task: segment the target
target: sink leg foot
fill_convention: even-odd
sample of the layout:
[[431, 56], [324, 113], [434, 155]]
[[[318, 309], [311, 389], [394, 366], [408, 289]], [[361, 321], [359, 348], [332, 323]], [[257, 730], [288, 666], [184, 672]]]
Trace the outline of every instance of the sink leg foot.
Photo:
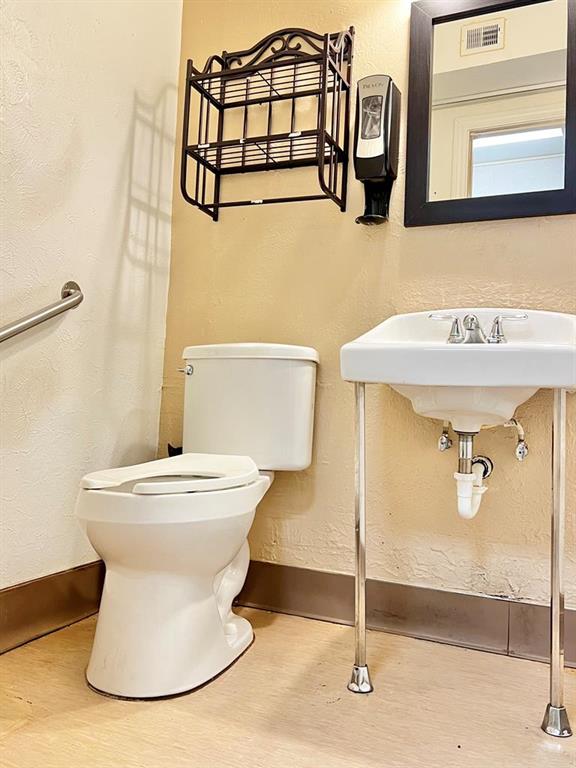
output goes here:
[[557, 737], [564, 738], [572, 736], [572, 731], [569, 720], [567, 711], [564, 706], [558, 707], [548, 704], [545, 713], [543, 721], [541, 726], [543, 731], [549, 735]]
[[354, 693], [360, 693], [365, 694], [373, 691], [373, 687], [371, 683], [368, 666], [366, 665], [360, 666], [354, 665], [350, 681], [347, 686], [348, 690]]

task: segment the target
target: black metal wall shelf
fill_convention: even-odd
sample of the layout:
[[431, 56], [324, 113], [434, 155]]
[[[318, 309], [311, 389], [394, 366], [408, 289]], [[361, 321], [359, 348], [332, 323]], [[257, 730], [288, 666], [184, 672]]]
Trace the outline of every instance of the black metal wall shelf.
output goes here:
[[[321, 35], [304, 29], [286, 29], [273, 33], [249, 49], [210, 57], [202, 71], [196, 69], [189, 59], [186, 76], [181, 166], [181, 191], [186, 200], [218, 221], [219, 208], [227, 207], [321, 199], [332, 199], [344, 212], [346, 203], [351, 77], [354, 29], [345, 32]], [[317, 166], [321, 193], [262, 199], [221, 201], [221, 178], [226, 175]], [[235, 112], [240, 137], [224, 139], [225, 129]], [[299, 106], [308, 98], [308, 116], [316, 127], [298, 128], [304, 110]], [[262, 122], [262, 108], [266, 129], [263, 135], [250, 135], [250, 124]], [[195, 144], [190, 143], [191, 114], [194, 109], [198, 124]], [[285, 132], [275, 132], [283, 127]]]

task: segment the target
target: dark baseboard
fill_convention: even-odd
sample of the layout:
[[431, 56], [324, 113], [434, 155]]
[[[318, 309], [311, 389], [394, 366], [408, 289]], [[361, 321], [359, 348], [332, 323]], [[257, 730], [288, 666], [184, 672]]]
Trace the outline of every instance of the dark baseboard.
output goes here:
[[[549, 609], [545, 606], [485, 596], [478, 596], [373, 580], [367, 580], [367, 624], [369, 628], [417, 638], [528, 659], [547, 660], [549, 644]], [[94, 614], [98, 609], [104, 577], [103, 562], [95, 562], [0, 590], [0, 652], [4, 652]], [[252, 561], [245, 585], [236, 602], [241, 605], [350, 625], [354, 615], [354, 581], [352, 576], [256, 561]], [[568, 610], [566, 614], [566, 663], [576, 668], [576, 610]]]
[[[549, 609], [545, 606], [485, 596], [479, 596], [373, 580], [367, 582], [367, 624], [369, 628], [407, 636], [517, 657], [544, 661], [548, 659], [549, 639]], [[270, 563], [252, 561], [244, 588], [237, 599], [241, 605], [345, 624], [352, 624], [354, 615], [354, 581], [351, 575], [322, 572]], [[566, 664], [576, 668], [576, 611], [570, 609], [566, 614]]]
[[98, 561], [0, 590], [0, 653], [4, 652], [94, 614], [98, 611], [104, 576], [104, 567], [102, 562]]

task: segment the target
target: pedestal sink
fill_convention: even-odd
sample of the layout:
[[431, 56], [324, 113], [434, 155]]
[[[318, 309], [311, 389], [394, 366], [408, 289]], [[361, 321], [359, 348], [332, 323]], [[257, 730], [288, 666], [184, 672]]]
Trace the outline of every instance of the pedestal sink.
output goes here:
[[[421, 415], [451, 422], [455, 431], [476, 432], [482, 427], [503, 424], [509, 420], [518, 406], [527, 400], [540, 388], [576, 389], [576, 316], [551, 312], [489, 308], [462, 308], [414, 313], [393, 316], [358, 338], [341, 348], [341, 373], [344, 380], [369, 383], [386, 383], [411, 400], [414, 410]], [[525, 317], [522, 321], [504, 322], [506, 342], [495, 344], [447, 344], [450, 325], [430, 319], [430, 315], [464, 317], [468, 314], [477, 316], [487, 334], [496, 316], [516, 315]]]
[[[451, 423], [459, 435], [459, 465], [455, 477], [458, 488], [459, 511], [468, 509], [464, 503], [476, 497], [477, 503], [468, 517], [475, 515], [484, 486], [479, 485], [478, 463], [487, 459], [472, 455], [473, 435], [483, 427], [505, 424], [513, 417], [516, 408], [541, 388], [554, 389], [551, 554], [551, 629], [550, 698], [541, 727], [551, 736], [566, 737], [572, 734], [563, 698], [564, 634], [563, 557], [565, 517], [566, 434], [566, 392], [576, 389], [576, 315], [520, 309], [461, 308], [395, 315], [341, 348], [341, 374], [344, 379], [355, 383], [356, 405], [356, 477], [355, 510], [356, 557], [355, 594], [355, 660], [348, 688], [355, 693], [369, 693], [372, 688], [366, 657], [365, 614], [366, 565], [365, 560], [365, 383], [387, 384], [410, 400], [416, 413]], [[434, 320], [448, 320], [451, 326]]]

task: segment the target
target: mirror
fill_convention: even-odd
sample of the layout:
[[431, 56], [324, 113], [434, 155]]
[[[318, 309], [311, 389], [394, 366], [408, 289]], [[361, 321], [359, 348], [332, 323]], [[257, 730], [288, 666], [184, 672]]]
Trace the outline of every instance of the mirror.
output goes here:
[[433, 29], [432, 84], [431, 92], [429, 200], [443, 200], [564, 188], [567, 25], [567, 0], [551, 0], [547, 2], [437, 24]]
[[576, 37], [576, 0], [425, 0], [412, 6], [405, 225], [406, 226], [571, 212], [576, 211], [576, 101], [574, 68]]

